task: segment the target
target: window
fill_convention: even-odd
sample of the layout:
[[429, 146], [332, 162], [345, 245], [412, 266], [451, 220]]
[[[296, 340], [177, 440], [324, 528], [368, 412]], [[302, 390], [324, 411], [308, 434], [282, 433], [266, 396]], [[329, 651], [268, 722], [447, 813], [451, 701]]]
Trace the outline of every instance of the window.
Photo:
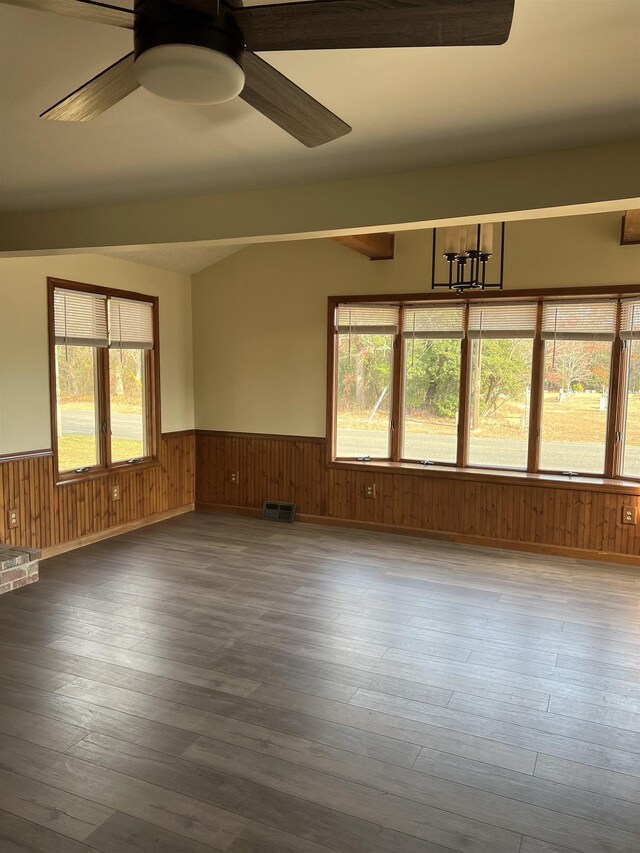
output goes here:
[[540, 457], [540, 469], [602, 475], [604, 471], [613, 343], [615, 339], [618, 308], [617, 301], [578, 303], [562, 302], [545, 304], [543, 312], [542, 338], [545, 342], [545, 362]]
[[97, 353], [95, 348], [76, 345], [56, 344], [55, 358], [57, 399], [57, 434], [58, 466], [60, 471], [66, 471], [97, 466], [99, 462], [100, 419], [98, 415], [97, 394]]
[[473, 305], [469, 307], [470, 369], [468, 463], [474, 465], [523, 469], [527, 468], [533, 345], [536, 327], [537, 307], [535, 303], [506, 305]]
[[398, 309], [385, 306], [347, 306], [340, 306], [338, 314], [337, 438], [336, 445], [336, 456], [348, 458], [368, 457], [375, 458], [389, 458], [391, 437], [390, 398], [394, 343], [398, 328]]
[[52, 411], [54, 455], [58, 480], [67, 480], [99, 473], [112, 467], [132, 464], [155, 457], [158, 411], [155, 341], [156, 298], [119, 295], [106, 289], [50, 280], [52, 360]]
[[621, 319], [621, 337], [623, 344], [622, 362], [623, 368], [623, 392], [621, 469], [624, 476], [640, 479], [640, 299], [638, 300], [624, 300], [622, 304]]
[[403, 311], [404, 378], [404, 406], [402, 458], [452, 464], [456, 463], [460, 387], [461, 345], [464, 334], [465, 308], [463, 304], [454, 305], [410, 306]]
[[529, 291], [520, 297], [477, 295], [404, 301], [333, 302], [331, 363], [333, 380], [329, 400], [333, 459], [389, 462], [564, 475], [640, 479], [640, 297], [598, 292], [597, 298], [566, 294], [561, 298]]

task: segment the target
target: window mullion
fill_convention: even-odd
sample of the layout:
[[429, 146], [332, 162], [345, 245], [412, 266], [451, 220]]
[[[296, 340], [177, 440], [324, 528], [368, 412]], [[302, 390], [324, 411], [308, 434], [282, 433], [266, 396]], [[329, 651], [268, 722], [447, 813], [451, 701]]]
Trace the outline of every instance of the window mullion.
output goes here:
[[464, 336], [461, 343], [461, 357], [458, 423], [457, 450], [456, 463], [457, 467], [465, 467], [467, 463], [468, 445], [470, 377], [470, 355], [471, 349], [468, 335], [470, 303], [465, 305], [464, 330]]
[[109, 373], [109, 348], [103, 347], [98, 350], [99, 360], [99, 369], [98, 374], [99, 388], [100, 421], [101, 425], [100, 436], [101, 458], [102, 464], [106, 467], [111, 467], [111, 441], [110, 396]]
[[622, 311], [622, 303], [619, 299], [617, 308], [616, 329], [616, 336], [612, 350], [612, 359], [609, 392], [609, 401], [606, 437], [604, 476], [609, 478], [619, 475], [620, 471], [621, 447], [620, 439], [622, 431], [624, 386], [623, 367], [623, 342], [620, 335], [620, 330]]
[[159, 454], [159, 449], [156, 445], [156, 439], [154, 426], [156, 421], [156, 415], [153, 404], [154, 398], [154, 365], [153, 361], [155, 354], [154, 350], [143, 351], [143, 367], [145, 378], [144, 412], [145, 434], [146, 435], [144, 455], [148, 457], [154, 457]]
[[540, 444], [544, 375], [545, 346], [541, 336], [543, 317], [543, 303], [541, 300], [537, 305], [536, 328], [533, 349], [533, 358], [531, 382], [530, 412], [527, 471], [532, 472], [537, 472], [539, 468]]
[[[335, 461], [337, 453], [337, 436], [336, 431], [338, 400], [337, 390], [338, 386], [338, 372], [339, 368], [338, 347], [339, 342], [336, 315], [338, 306], [331, 300], [329, 304], [327, 334], [328, 348], [327, 371], [327, 398], [326, 413], [327, 423], [326, 427], [327, 449], [327, 456], [328, 462]], [[160, 442], [160, 436], [156, 436], [156, 441]], [[154, 375], [155, 373], [155, 360], [154, 362]], [[153, 380], [155, 384], [155, 374]]]
[[392, 403], [391, 414], [391, 461], [400, 461], [402, 450], [403, 416], [404, 385], [403, 378], [405, 374], [405, 348], [403, 344], [402, 329], [402, 316], [403, 308], [399, 305], [398, 312], [398, 330], [395, 336], [392, 369], [392, 378], [391, 399]]

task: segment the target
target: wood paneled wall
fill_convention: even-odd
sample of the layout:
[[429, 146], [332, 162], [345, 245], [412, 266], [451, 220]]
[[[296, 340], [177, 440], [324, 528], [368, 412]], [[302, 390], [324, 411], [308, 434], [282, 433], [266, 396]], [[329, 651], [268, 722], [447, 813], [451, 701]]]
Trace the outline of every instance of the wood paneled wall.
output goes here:
[[[191, 505], [194, 501], [195, 441], [192, 431], [162, 435], [159, 464], [120, 469], [104, 477], [54, 487], [53, 460], [52, 455], [26, 456], [0, 462], [0, 543], [52, 550], [84, 538], [97, 537], [112, 528], [137, 524]], [[19, 510], [19, 526], [12, 529], [7, 528], [7, 511], [11, 507]], [[121, 496], [119, 501], [111, 501], [111, 485], [119, 483]]]
[[[208, 433], [186, 433], [162, 435], [160, 465], [124, 470], [99, 479], [54, 487], [51, 455], [32, 456], [0, 462], [0, 542], [52, 551], [120, 529], [141, 524], [192, 506], [194, 501], [201, 507], [258, 514], [265, 498], [296, 502], [301, 519], [415, 533], [484, 544], [546, 551], [570, 555], [606, 557], [640, 565], [640, 525], [622, 525], [622, 505], [636, 506], [640, 517], [640, 496], [575, 487], [465, 479], [367, 469], [327, 467], [325, 439]], [[8, 530], [7, 509], [16, 507], [19, 512], [19, 527]], [[110, 501], [111, 484], [120, 483], [121, 500]], [[376, 499], [365, 498], [365, 485], [376, 483]], [[239, 471], [239, 484], [230, 483], [230, 473]]]
[[[576, 487], [505, 482], [454, 478], [418, 472], [411, 474], [327, 466], [325, 439], [292, 438], [198, 432], [196, 439], [196, 505], [205, 508], [231, 508], [249, 513], [258, 510], [265, 499], [295, 501], [299, 514], [309, 520], [355, 524], [379, 529], [418, 533], [470, 542], [581, 556], [604, 556], [640, 564], [640, 526], [622, 524], [622, 505], [637, 506], [640, 518], [640, 496]], [[365, 484], [376, 483], [377, 498], [365, 498]], [[239, 484], [230, 483], [231, 471], [239, 471]]]

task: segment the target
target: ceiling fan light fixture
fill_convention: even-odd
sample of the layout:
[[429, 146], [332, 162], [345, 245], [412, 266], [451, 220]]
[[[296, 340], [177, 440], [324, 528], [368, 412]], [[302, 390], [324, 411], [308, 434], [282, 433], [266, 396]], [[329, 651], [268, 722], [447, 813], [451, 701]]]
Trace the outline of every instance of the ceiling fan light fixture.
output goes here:
[[211, 48], [192, 44], [160, 44], [146, 50], [137, 57], [134, 64], [134, 73], [141, 86], [154, 94], [170, 100], [193, 104], [213, 104], [225, 102], [239, 95], [244, 86], [245, 78], [243, 68], [228, 54]]

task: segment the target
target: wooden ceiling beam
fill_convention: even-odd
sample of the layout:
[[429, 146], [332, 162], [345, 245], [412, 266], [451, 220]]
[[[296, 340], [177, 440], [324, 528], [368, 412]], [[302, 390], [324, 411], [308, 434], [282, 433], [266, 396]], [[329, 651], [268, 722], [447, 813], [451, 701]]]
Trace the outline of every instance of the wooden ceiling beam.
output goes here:
[[332, 239], [348, 248], [361, 254], [367, 257], [371, 260], [393, 260], [395, 256], [395, 234], [389, 233], [373, 233], [369, 234], [362, 234], [333, 237]]
[[623, 216], [622, 221], [620, 245], [629, 245], [640, 244], [640, 209], [634, 210], [627, 210]]

